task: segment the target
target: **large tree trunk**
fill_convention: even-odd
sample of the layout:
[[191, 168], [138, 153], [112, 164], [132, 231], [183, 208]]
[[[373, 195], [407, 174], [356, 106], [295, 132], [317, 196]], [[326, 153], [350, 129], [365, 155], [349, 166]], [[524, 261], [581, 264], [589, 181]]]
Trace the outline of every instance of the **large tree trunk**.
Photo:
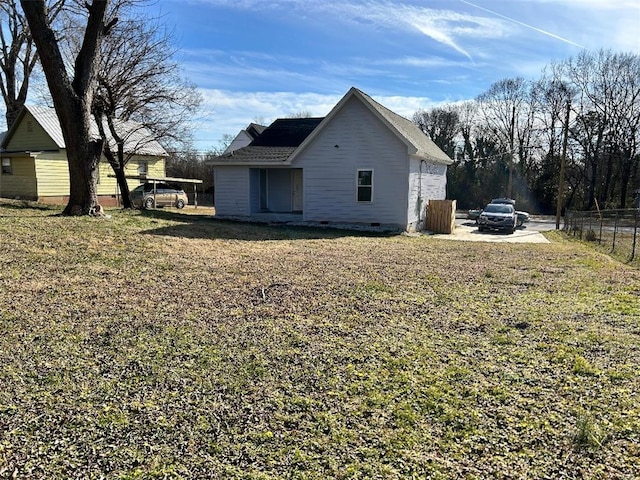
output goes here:
[[[70, 99], [65, 105], [56, 108], [57, 113], [61, 109], [63, 113], [58, 113], [64, 136], [67, 154], [70, 185], [69, 201], [62, 214], [73, 215], [89, 214], [93, 212], [98, 204], [97, 195], [98, 164], [102, 153], [102, 140], [91, 137], [90, 129], [91, 119], [82, 104], [72, 106], [73, 100]], [[67, 135], [66, 132], [75, 132], [71, 135]]]
[[75, 60], [73, 80], [68, 76], [65, 63], [60, 51], [56, 36], [49, 23], [47, 16], [47, 6], [43, 0], [21, 0], [21, 4], [34, 39], [63, 134], [69, 167], [70, 184], [69, 201], [63, 213], [70, 215], [90, 214], [95, 211], [97, 203], [97, 170], [102, 150], [102, 140], [91, 137], [91, 109], [95, 84], [95, 75], [98, 63], [100, 41], [106, 30], [104, 23], [108, 0], [97, 0], [85, 4], [89, 14], [81, 48]]

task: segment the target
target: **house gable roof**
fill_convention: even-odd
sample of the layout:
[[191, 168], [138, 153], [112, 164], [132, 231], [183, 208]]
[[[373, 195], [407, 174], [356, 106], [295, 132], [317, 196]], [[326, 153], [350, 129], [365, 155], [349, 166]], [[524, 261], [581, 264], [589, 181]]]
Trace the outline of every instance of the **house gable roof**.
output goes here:
[[258, 124], [254, 123], [250, 123], [245, 129], [240, 130], [240, 132], [235, 136], [231, 142], [226, 148], [222, 154], [226, 154], [239, 149], [240, 148], [247, 146], [264, 131], [268, 127]]
[[422, 131], [416, 124], [388, 109], [374, 100], [366, 94], [356, 89], [357, 93], [367, 100], [368, 104], [373, 108], [377, 110], [381, 117], [385, 119], [397, 132], [399, 136], [407, 140], [416, 150], [415, 155], [434, 162], [449, 165], [454, 161], [432, 141], [429, 136]]
[[48, 136], [52, 143], [51, 147], [55, 146], [56, 149], [64, 149], [64, 141], [58, 119], [53, 109], [37, 106], [29, 106], [25, 105], [20, 111], [18, 115], [8, 131], [4, 133], [0, 142], [0, 149], [5, 150], [17, 131], [20, 127], [25, 117], [29, 113], [33, 118], [44, 131], [44, 133]]
[[[148, 128], [138, 122], [130, 121], [124, 121], [115, 119], [115, 127], [118, 132], [124, 132], [124, 134], [118, 133], [124, 137], [124, 151], [128, 154], [165, 157], [169, 155], [162, 145], [157, 141]], [[105, 124], [105, 129], [111, 148], [115, 150], [116, 147], [115, 142], [109, 134], [109, 131]], [[98, 136], [97, 124], [92, 125], [92, 133]]]
[[[66, 147], [61, 127], [55, 109], [47, 107], [28, 105], [24, 105], [16, 120], [3, 138], [0, 144], [1, 149], [5, 149], [10, 140], [24, 118], [27, 112], [31, 114], [38, 124], [44, 129], [46, 133], [56, 145], [58, 149], [65, 149]], [[141, 155], [158, 156], [168, 156], [167, 152], [152, 136], [149, 130], [139, 123], [130, 121], [122, 121], [116, 120], [116, 129], [126, 132], [123, 136], [125, 137], [125, 152]], [[91, 128], [91, 134], [97, 138], [99, 137], [97, 125], [93, 122]], [[108, 140], [113, 147], [115, 147], [115, 142], [110, 136]], [[108, 127], [104, 130], [108, 132]]]
[[352, 87], [324, 119], [322, 123], [305, 141], [294, 153], [289, 160], [290, 163], [318, 136], [325, 127], [337, 114], [351, 98], [357, 98], [389, 128], [409, 149], [409, 153], [418, 157], [433, 162], [448, 165], [453, 162], [419, 127], [409, 120], [399, 115], [380, 104], [359, 89]]
[[284, 164], [296, 149], [312, 132], [321, 122], [323, 118], [295, 118], [291, 119], [277, 119], [248, 145], [226, 153], [218, 157], [211, 163], [218, 164]]
[[294, 119], [278, 119], [247, 146], [217, 158], [210, 163], [214, 165], [250, 164], [255, 163], [289, 165], [315, 140], [332, 120], [352, 98], [359, 100], [392, 132], [406, 145], [409, 154], [439, 164], [450, 165], [452, 161], [417, 125], [380, 104], [363, 92], [353, 86], [336, 105], [326, 117], [322, 118]]
[[250, 123], [245, 130], [248, 135], [253, 139], [257, 138], [267, 127], [267, 126], [262, 125], [254, 123]]
[[14, 123], [14, 126], [18, 126], [20, 121], [24, 118], [25, 113], [29, 112], [45, 131], [54, 142], [59, 149], [65, 148], [65, 144], [62, 132], [58, 118], [56, 114], [55, 109], [41, 106], [25, 105], [23, 110]]

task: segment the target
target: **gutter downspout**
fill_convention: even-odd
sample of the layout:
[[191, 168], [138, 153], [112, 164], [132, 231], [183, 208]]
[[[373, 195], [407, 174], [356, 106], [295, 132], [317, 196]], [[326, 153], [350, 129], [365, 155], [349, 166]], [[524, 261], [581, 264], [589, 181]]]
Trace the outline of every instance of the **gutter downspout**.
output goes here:
[[423, 164], [427, 164], [425, 160], [421, 158], [419, 166], [419, 180], [417, 205], [418, 211], [418, 224], [417, 226], [420, 231], [424, 229], [426, 217], [426, 209], [423, 208], [422, 189]]

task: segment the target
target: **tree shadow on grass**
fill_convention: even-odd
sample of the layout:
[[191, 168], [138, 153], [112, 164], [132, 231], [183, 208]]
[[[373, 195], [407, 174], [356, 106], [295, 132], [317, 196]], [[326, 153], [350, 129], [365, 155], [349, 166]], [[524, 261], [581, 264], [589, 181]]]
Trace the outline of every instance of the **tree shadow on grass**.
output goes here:
[[254, 241], [278, 240], [315, 239], [328, 239], [346, 237], [383, 237], [396, 236], [398, 232], [360, 230], [356, 229], [338, 228], [331, 226], [324, 227], [311, 225], [307, 226], [295, 225], [285, 222], [279, 223], [275, 222], [267, 223], [217, 219], [211, 215], [183, 214], [178, 212], [157, 210], [150, 210], [143, 213], [147, 217], [180, 222], [180, 224], [156, 228], [141, 232], [141, 234], [164, 236], [193, 239], [224, 239]]
[[36, 215], [30, 215], [27, 213], [30, 209], [38, 212], [49, 212], [53, 216], [59, 216], [62, 210], [59, 205], [44, 204], [28, 200], [20, 200], [0, 199], [0, 207], [4, 210], [10, 210], [18, 212], [18, 211], [22, 214], [17, 216], [40, 216], [40, 213]]

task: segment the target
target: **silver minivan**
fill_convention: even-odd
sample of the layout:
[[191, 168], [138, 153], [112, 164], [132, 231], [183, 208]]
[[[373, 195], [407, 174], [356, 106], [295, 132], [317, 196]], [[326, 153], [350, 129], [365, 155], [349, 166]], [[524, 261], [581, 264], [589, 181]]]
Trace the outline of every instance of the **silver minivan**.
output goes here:
[[188, 202], [186, 193], [181, 189], [162, 182], [156, 182], [154, 187], [154, 182], [148, 182], [140, 185], [131, 191], [131, 199], [134, 207], [148, 209], [156, 207], [173, 206], [179, 209], [183, 208]]

